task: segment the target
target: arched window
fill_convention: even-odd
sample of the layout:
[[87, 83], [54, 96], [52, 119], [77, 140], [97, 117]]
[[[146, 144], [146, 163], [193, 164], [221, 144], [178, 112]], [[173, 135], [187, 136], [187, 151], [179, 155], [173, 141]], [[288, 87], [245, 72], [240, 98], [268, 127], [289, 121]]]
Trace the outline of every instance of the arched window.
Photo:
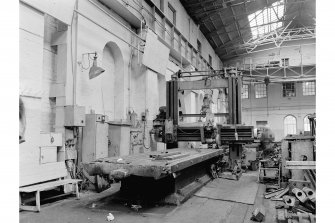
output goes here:
[[304, 120], [304, 132], [309, 132], [310, 130], [310, 123], [308, 117], [308, 115], [305, 116], [303, 122]]
[[284, 118], [284, 134], [285, 136], [289, 134], [296, 134], [296, 118], [294, 116], [290, 115], [289, 115]]

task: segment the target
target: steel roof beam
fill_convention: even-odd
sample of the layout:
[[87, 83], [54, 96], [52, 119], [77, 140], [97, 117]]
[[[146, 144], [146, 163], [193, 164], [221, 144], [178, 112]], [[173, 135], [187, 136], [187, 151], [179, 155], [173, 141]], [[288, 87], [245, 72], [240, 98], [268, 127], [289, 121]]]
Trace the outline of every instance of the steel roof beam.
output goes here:
[[[265, 45], [277, 42], [280, 42], [280, 46], [283, 42], [290, 41], [304, 39], [311, 39], [315, 38], [315, 30], [314, 26], [309, 28], [304, 28], [287, 30], [283, 30], [279, 36], [276, 35], [276, 32], [274, 32], [269, 35], [262, 36], [262, 37], [255, 40], [254, 41], [247, 44], [244, 44], [237, 46], [226, 47], [226, 49], [230, 49], [241, 50], [241, 51], [245, 50], [249, 53], [253, 52], [253, 50], [259, 46]], [[225, 54], [218, 52], [218, 56], [221, 58], [222, 57], [228, 56], [230, 54]]]
[[[299, 3], [312, 1], [314, 0], [300, 0], [299, 2], [299, 0], [295, 2], [286, 2], [282, 4], [280, 4], [276, 6], [270, 6], [267, 8], [272, 8], [276, 7], [280, 5], [284, 5], [287, 6], [293, 4], [299, 4]], [[201, 25], [205, 23], [209, 21], [207, 19], [212, 16], [215, 16], [212, 14], [202, 18], [198, 18], [198, 20], [203, 20], [198, 23]], [[238, 15], [235, 16], [237, 18], [242, 17], [240, 16], [245, 16], [250, 14], [254, 12], [249, 12], [247, 13], [242, 13]], [[225, 17], [225, 19], [229, 18], [233, 18], [235, 17], [233, 16], [228, 16], [230, 17]], [[213, 18], [213, 21], [218, 20]], [[264, 7], [266, 7], [265, 5]], [[287, 8], [286, 6], [285, 8]], [[257, 11], [256, 9], [255, 11]], [[285, 13], [284, 14], [285, 16]]]

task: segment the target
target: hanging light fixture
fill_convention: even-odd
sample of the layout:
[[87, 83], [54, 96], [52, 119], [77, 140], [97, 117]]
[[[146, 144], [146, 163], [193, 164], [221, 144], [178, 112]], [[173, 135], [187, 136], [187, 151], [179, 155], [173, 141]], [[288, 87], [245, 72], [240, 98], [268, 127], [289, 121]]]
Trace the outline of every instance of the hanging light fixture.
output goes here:
[[[86, 53], [82, 54], [82, 61], [77, 63], [80, 64], [80, 65], [82, 69], [87, 70], [89, 67], [89, 79], [92, 79], [98, 76], [105, 71], [104, 69], [98, 66], [97, 65], [97, 52], [93, 52], [95, 53]], [[88, 67], [85, 68], [84, 65], [84, 61], [85, 55], [87, 55], [89, 63]], [[90, 54], [91, 55], [94, 54], [93, 60], [93, 64], [91, 67], [90, 63], [91, 65], [90, 61], [92, 61], [92, 58], [90, 58]]]
[[89, 71], [89, 79], [92, 79], [98, 76], [102, 73], [106, 71], [102, 68], [97, 66], [97, 55], [96, 51], [93, 59], [93, 64]]

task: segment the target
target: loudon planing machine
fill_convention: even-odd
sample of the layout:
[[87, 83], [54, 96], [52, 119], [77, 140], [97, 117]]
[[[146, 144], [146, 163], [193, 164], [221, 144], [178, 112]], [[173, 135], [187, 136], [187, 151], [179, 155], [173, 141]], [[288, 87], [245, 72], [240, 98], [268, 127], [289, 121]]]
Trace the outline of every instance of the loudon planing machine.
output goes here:
[[[178, 72], [172, 75], [171, 80], [166, 83], [166, 106], [159, 109], [159, 114], [154, 121], [151, 133], [157, 141], [165, 143], [167, 147], [166, 152], [155, 152], [117, 157], [104, 158], [83, 165], [90, 175], [99, 175], [110, 181], [121, 180], [121, 191], [144, 198], [164, 198], [167, 203], [179, 204], [185, 200], [213, 177], [217, 177], [224, 166], [236, 171], [242, 152], [242, 145], [253, 141], [253, 127], [241, 125], [241, 96], [242, 74], [239, 70], [232, 68], [226, 68], [218, 71], [210, 71]], [[227, 113], [212, 113], [210, 108], [211, 100], [211, 95], [205, 94], [200, 114], [185, 114], [181, 111], [180, 100], [184, 91], [193, 90], [212, 90], [217, 88], [227, 97], [228, 105]], [[206, 149], [195, 148], [191, 149], [183, 148], [178, 148], [178, 142], [200, 142], [208, 145]], [[181, 120], [188, 117], [198, 117], [199, 121], [192, 123], [186, 123]], [[214, 123], [214, 117], [223, 117], [224, 122]], [[229, 151], [224, 159], [225, 149]]]

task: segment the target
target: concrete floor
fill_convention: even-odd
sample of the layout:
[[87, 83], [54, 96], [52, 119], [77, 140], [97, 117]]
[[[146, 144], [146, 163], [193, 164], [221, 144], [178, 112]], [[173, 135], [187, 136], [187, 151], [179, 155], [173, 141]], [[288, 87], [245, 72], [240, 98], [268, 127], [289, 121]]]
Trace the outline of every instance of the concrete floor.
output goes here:
[[252, 211], [259, 206], [264, 206], [266, 211], [265, 222], [268, 223], [276, 222], [275, 202], [263, 198], [263, 194], [266, 186], [260, 183], [254, 206], [240, 203], [202, 198], [194, 196], [180, 206], [159, 206], [143, 208], [137, 211], [130, 208], [120, 203], [111, 202], [110, 196], [119, 190], [119, 184], [114, 184], [111, 188], [101, 193], [87, 192], [83, 193], [80, 200], [71, 197], [53, 203], [42, 205], [41, 212], [39, 213], [28, 212], [24, 211], [20, 212], [20, 222], [25, 223], [59, 223], [64, 223], [107, 222], [106, 218], [108, 213], [112, 213], [115, 218], [114, 223], [131, 223], [135, 222], [144, 223], [152, 223], [156, 222], [171, 223], [239, 223], [254, 222], [250, 220]]

